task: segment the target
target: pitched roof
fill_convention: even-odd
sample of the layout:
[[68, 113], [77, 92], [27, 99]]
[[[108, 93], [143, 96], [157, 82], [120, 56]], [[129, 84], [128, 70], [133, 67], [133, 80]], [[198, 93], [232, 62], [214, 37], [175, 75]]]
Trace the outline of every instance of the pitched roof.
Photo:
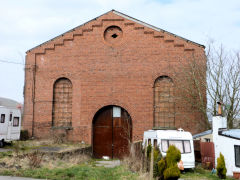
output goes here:
[[34, 49], [47, 43], [61, 36], [62, 36], [67, 33], [70, 32], [74, 31], [75, 29], [85, 25], [90, 22], [95, 20], [106, 14], [110, 13], [111, 12], [126, 19], [130, 20], [137, 23], [149, 28], [150, 28], [156, 31], [161, 32], [167, 33], [172, 36], [177, 37], [183, 40], [191, 43], [201, 47], [205, 48], [205, 46], [201, 44], [195, 42], [182, 37], [175, 34], [169, 32], [160, 28], [154, 26], [144, 22], [120, 12], [113, 9], [113, 10], [107, 12], [89, 21], [70, 30], [55, 37], [47, 41], [32, 48], [27, 51], [28, 52], [29, 52]]

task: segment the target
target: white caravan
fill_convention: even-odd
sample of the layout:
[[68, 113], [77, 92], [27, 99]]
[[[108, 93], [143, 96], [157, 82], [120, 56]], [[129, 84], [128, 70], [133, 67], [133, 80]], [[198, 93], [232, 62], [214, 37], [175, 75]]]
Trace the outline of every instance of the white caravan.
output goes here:
[[3, 147], [4, 142], [8, 142], [14, 140], [19, 140], [20, 138], [21, 120], [21, 112], [19, 109], [13, 108], [9, 108], [2, 106], [0, 106], [0, 147]]
[[147, 145], [151, 144], [150, 143], [156, 147], [158, 146], [163, 156], [166, 156], [166, 153], [168, 149], [169, 145], [174, 145], [180, 150], [181, 154], [181, 159], [183, 163], [184, 168], [195, 168], [195, 161], [194, 152], [193, 139], [192, 135], [190, 132], [186, 132], [181, 129], [178, 130], [149, 130], [144, 132], [143, 145], [144, 147], [146, 141]]

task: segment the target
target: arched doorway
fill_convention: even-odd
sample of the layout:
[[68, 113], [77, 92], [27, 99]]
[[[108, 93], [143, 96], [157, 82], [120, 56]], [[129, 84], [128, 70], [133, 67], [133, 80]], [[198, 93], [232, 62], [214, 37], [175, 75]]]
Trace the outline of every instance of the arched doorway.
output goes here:
[[118, 106], [114, 106], [110, 105], [112, 106], [106, 106], [100, 109], [95, 115], [93, 121], [93, 139], [92, 143], [93, 147], [93, 153], [94, 157], [98, 158], [102, 158], [102, 156], [108, 156], [111, 158], [121, 158], [124, 156], [129, 154], [129, 143], [131, 142], [132, 136], [132, 127], [131, 118], [127, 111], [125, 109]]

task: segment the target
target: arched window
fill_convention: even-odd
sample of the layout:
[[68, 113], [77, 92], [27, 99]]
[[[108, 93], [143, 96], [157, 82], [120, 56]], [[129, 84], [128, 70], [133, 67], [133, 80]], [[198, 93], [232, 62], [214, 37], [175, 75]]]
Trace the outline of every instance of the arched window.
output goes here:
[[57, 127], [68, 127], [72, 125], [72, 84], [70, 80], [66, 78], [60, 78], [54, 83], [53, 94], [53, 102], [52, 121], [52, 126]]
[[173, 94], [173, 88], [174, 88], [172, 79], [170, 77], [166, 76], [160, 76], [155, 80], [154, 87], [154, 126], [155, 128], [160, 127], [168, 128], [171, 127], [175, 127], [175, 104]]

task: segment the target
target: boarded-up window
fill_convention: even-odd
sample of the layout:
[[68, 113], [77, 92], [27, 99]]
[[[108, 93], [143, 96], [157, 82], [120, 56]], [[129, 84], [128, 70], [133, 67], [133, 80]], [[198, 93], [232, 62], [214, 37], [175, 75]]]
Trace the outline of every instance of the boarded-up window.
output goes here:
[[53, 126], [56, 127], [68, 127], [72, 125], [72, 84], [70, 80], [66, 78], [62, 78], [60, 79], [59, 79], [55, 82], [53, 92]]
[[166, 127], [166, 128], [175, 126], [175, 106], [173, 94], [173, 84], [172, 79], [167, 76], [162, 76], [158, 78], [157, 78], [154, 84], [154, 127]]

